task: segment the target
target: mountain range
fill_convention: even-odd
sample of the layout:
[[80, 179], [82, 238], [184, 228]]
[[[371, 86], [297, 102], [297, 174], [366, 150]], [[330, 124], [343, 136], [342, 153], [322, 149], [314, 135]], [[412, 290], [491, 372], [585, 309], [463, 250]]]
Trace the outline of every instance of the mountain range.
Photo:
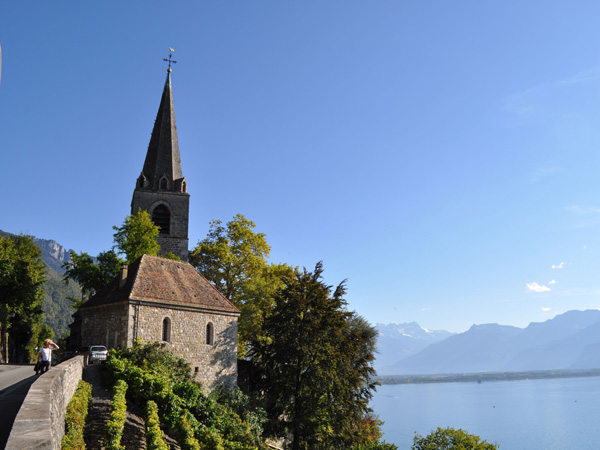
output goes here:
[[416, 354], [430, 345], [443, 340], [454, 334], [443, 330], [429, 330], [422, 327], [417, 322], [399, 323], [401, 324], [392, 323], [386, 324], [378, 323], [375, 327], [378, 333], [376, 360], [374, 366], [378, 373], [386, 372], [387, 367], [392, 365], [401, 360]]
[[[544, 322], [531, 324], [525, 328], [494, 324], [473, 325], [468, 331], [450, 336], [440, 341], [431, 344], [415, 354], [404, 357], [403, 350], [399, 350], [397, 362], [380, 367], [379, 375], [453, 374], [458, 373], [580, 369], [600, 368], [600, 310], [588, 310], [582, 311], [572, 310]], [[385, 357], [389, 361], [390, 355]]]

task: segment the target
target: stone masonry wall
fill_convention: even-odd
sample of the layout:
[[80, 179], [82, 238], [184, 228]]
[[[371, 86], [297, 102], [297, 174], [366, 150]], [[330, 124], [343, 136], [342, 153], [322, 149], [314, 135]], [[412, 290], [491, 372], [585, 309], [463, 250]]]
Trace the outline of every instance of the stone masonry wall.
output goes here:
[[49, 371], [42, 375], [32, 384], [15, 420], [5, 450], [16, 450], [33, 449], [40, 450], [60, 450], [64, 431], [66, 407], [71, 400], [81, 378], [84, 364], [84, 356], [78, 356], [56, 366], [51, 367]]
[[129, 341], [128, 336], [129, 329], [128, 324], [128, 306], [125, 302], [120, 304], [104, 305], [92, 308], [80, 310], [82, 317], [82, 346], [103, 345], [109, 348], [125, 347]]
[[[137, 337], [141, 338], [143, 342], [163, 342], [163, 325], [165, 317], [170, 320], [170, 338], [166, 345], [173, 353], [189, 362], [192, 368], [192, 375], [208, 389], [217, 384], [224, 384], [230, 386], [235, 386], [237, 382], [237, 315], [231, 315], [171, 308], [141, 305], [139, 311]], [[213, 326], [214, 334], [214, 344], [207, 344], [206, 338], [207, 326], [210, 322]]]
[[170, 227], [170, 234], [167, 236], [160, 235], [157, 240], [161, 247], [161, 254], [171, 252], [180, 257], [183, 261], [187, 261], [188, 257], [188, 234], [189, 212], [189, 194], [176, 192], [164, 191], [154, 191], [139, 189], [135, 188], [132, 200], [132, 214], [136, 214], [140, 208], [143, 210], [148, 211], [151, 216], [155, 208], [160, 205], [165, 205], [171, 214]]

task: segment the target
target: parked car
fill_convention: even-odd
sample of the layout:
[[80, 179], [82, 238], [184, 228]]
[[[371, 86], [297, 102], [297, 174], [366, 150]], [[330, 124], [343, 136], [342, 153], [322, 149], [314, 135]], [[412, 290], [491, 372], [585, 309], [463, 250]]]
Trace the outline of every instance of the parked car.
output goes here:
[[92, 364], [97, 361], [105, 362], [107, 358], [109, 353], [106, 347], [98, 345], [94, 345], [89, 347], [89, 353], [88, 364]]

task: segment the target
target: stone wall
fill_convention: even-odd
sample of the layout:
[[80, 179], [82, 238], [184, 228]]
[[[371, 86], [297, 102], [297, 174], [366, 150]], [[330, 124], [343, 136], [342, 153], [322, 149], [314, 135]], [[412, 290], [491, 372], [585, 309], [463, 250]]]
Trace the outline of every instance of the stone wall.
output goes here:
[[129, 309], [127, 303], [117, 303], [81, 310], [82, 346], [103, 345], [110, 349], [119, 347], [124, 348], [130, 340], [128, 323], [129, 319], [128, 315]]
[[10, 450], [60, 450], [64, 431], [66, 408], [72, 397], [82, 376], [84, 361], [84, 356], [78, 356], [51, 368], [48, 372], [41, 376], [32, 384], [16, 418], [5, 449]]
[[[237, 382], [237, 316], [232, 314], [208, 312], [186, 309], [140, 305], [137, 320], [137, 336], [144, 342], [163, 342], [163, 325], [166, 317], [170, 325], [170, 331], [166, 345], [175, 355], [181, 357], [190, 363], [195, 380], [200, 382], [209, 389], [218, 384], [224, 384], [230, 386], [235, 386]], [[212, 344], [207, 344], [207, 328], [208, 324], [212, 324], [213, 334]]]

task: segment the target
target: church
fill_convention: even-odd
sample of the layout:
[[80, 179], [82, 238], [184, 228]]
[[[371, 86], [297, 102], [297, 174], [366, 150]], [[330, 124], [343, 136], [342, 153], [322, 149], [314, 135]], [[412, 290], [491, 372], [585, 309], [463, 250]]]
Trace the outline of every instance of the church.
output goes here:
[[132, 215], [140, 209], [148, 212], [160, 231], [157, 240], [163, 254], [170, 252], [180, 257], [181, 262], [154, 256], [144, 255], [129, 266], [124, 265], [119, 276], [98, 292], [79, 308], [77, 320], [71, 327], [73, 334], [79, 334], [81, 346], [104, 345], [109, 348], [128, 348], [138, 339], [144, 343], [161, 342], [176, 355], [191, 363], [193, 378], [209, 388], [218, 384], [233, 386], [237, 383], [237, 320], [241, 312], [188, 262], [188, 241], [189, 195], [182, 171], [173, 103], [171, 80], [171, 68], [169, 67], [157, 115], [142, 171], [137, 179], [131, 204]]

